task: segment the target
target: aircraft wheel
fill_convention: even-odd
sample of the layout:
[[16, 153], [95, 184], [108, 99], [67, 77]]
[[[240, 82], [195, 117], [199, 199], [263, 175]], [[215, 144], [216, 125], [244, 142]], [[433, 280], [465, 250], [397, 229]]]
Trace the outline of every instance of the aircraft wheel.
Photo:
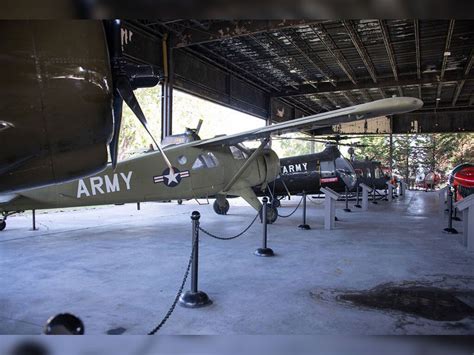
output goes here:
[[276, 198], [272, 200], [271, 203], [273, 207], [277, 208], [281, 206], [281, 203], [279, 199]]
[[[271, 203], [267, 203], [267, 224], [272, 224], [277, 220], [278, 216], [278, 211], [276, 207], [272, 206], [272, 204]], [[260, 211], [260, 219], [262, 222], [262, 214]]]
[[183, 201], [184, 200], [181, 199], [177, 200], [178, 205], [182, 205]]
[[3, 231], [6, 227], [6, 221], [2, 220], [1, 222], [0, 220], [0, 231]]
[[216, 214], [222, 215], [226, 215], [230, 207], [230, 205], [227, 199], [224, 199], [220, 201], [216, 199], [213, 205], [213, 208]]
[[267, 207], [267, 222], [270, 224], [272, 224], [277, 220], [278, 216], [278, 211], [277, 207], [271, 205]]

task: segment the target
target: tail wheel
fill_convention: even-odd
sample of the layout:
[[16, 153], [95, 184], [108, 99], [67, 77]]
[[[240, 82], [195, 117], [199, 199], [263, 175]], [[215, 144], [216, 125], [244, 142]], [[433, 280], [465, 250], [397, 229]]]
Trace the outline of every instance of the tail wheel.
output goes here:
[[3, 220], [1, 221], [0, 222], [0, 231], [3, 231], [6, 227], [6, 222], [7, 221]]
[[230, 205], [227, 199], [220, 200], [216, 199], [213, 205], [213, 208], [216, 214], [221, 215], [226, 215], [229, 210], [230, 206]]

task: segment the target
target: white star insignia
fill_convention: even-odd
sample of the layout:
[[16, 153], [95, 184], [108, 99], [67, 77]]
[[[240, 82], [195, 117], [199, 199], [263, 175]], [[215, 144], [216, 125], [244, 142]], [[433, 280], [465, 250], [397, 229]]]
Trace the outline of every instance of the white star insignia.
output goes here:
[[172, 171], [170, 171], [168, 175], [164, 175], [164, 177], [168, 180], [167, 185], [169, 185], [174, 182], [178, 184], [177, 176], [181, 173], [177, 172], [179, 173], [175, 173]]

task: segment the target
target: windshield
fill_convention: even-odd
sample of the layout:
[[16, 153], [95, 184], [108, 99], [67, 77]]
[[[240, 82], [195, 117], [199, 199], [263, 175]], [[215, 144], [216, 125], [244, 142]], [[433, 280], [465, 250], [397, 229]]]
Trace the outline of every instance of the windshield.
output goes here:
[[336, 170], [346, 185], [349, 189], [349, 190], [355, 187], [357, 179], [357, 177], [354, 169], [351, 163], [346, 159], [342, 157], [340, 157], [335, 159]]

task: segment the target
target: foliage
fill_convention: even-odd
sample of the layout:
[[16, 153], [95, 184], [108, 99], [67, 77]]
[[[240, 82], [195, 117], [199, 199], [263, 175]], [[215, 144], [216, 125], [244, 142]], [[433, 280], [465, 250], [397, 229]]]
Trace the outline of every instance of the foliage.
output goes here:
[[[393, 135], [393, 173], [413, 179], [418, 176], [422, 176], [428, 172], [434, 171], [442, 175], [446, 175], [455, 166], [463, 162], [474, 162], [474, 134], [456, 133], [450, 134], [445, 133], [441, 134]], [[368, 147], [357, 149], [358, 154], [363, 157], [365, 156], [381, 161], [384, 166], [390, 166], [390, 160], [389, 137], [369, 136], [360, 138], [360, 143], [368, 145]]]
[[[447, 134], [393, 135], [393, 170], [396, 174], [413, 178], [433, 170], [443, 175], [461, 162], [474, 162], [474, 135], [463, 133]], [[231, 134], [263, 126], [265, 122], [254, 117], [188, 94], [175, 90], [173, 98], [173, 133], [183, 133], [186, 127], [195, 128], [201, 118], [204, 122], [200, 134], [201, 138], [207, 138], [222, 134]], [[119, 159], [123, 159], [135, 152], [146, 150], [152, 142], [149, 136], [129, 108], [124, 104], [122, 126], [119, 143]], [[135, 93], [148, 121], [151, 132], [158, 141], [161, 137], [161, 86], [152, 88], [136, 90]], [[366, 157], [379, 161], [385, 166], [390, 167], [390, 141], [389, 136], [366, 136], [356, 140], [368, 146], [356, 149], [356, 155], [362, 159]], [[311, 153], [311, 143], [300, 140], [280, 140], [274, 139], [271, 147], [282, 157], [294, 156]], [[317, 152], [324, 149], [324, 144], [316, 143], [313, 149]], [[288, 137], [299, 138], [302, 134], [292, 134]]]

